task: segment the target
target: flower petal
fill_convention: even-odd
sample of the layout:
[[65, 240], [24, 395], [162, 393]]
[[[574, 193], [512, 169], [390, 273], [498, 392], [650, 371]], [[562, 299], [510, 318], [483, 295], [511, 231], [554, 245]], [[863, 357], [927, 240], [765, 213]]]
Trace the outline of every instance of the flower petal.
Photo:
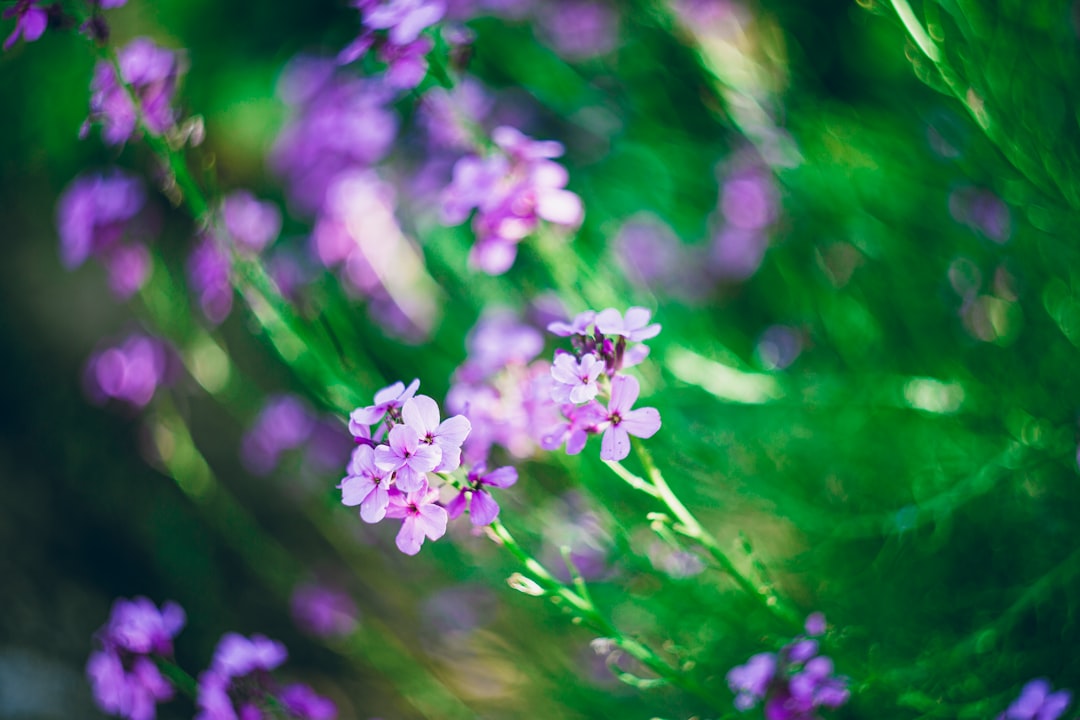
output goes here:
[[421, 438], [435, 432], [439, 425], [440, 418], [438, 404], [431, 398], [424, 395], [419, 395], [405, 402], [402, 408], [402, 419], [406, 425], [414, 429]]
[[[448, 517], [448, 513], [443, 507], [433, 504], [422, 505], [418, 508], [419, 514], [417, 517], [417, 523], [422, 528], [424, 533], [432, 540], [436, 540], [440, 538], [445, 534]], [[475, 494], [472, 500], [472, 506], [475, 507]]]
[[378, 483], [360, 504], [360, 517], [364, 522], [373, 524], [379, 522], [385, 517], [389, 503], [389, 493], [384, 483]]
[[623, 415], [629, 412], [640, 393], [640, 384], [635, 377], [627, 375], [619, 375], [611, 380], [611, 397], [608, 408], [610, 414], [618, 413]]
[[494, 487], [506, 488], [515, 484], [518, 479], [518, 473], [515, 467], [509, 466], [505, 466], [496, 469], [485, 475], [480, 478], [480, 483]]
[[470, 510], [470, 522], [475, 526], [480, 527], [488, 525], [496, 519], [499, 513], [499, 506], [489, 493], [482, 490], [474, 492], [471, 499]]
[[600, 455], [601, 459], [612, 461], [620, 461], [624, 459], [629, 455], [630, 445], [629, 435], [625, 429], [620, 426], [612, 425], [605, 430], [603, 435]]
[[630, 434], [642, 438], [648, 438], [655, 434], [661, 426], [660, 413], [654, 408], [648, 407], [634, 410], [623, 415], [620, 426]]

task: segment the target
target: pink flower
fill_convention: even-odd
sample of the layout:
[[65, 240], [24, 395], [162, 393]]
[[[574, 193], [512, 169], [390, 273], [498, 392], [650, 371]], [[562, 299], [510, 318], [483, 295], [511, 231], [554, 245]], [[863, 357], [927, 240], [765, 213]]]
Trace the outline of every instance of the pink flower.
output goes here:
[[407, 388], [401, 381], [395, 383], [382, 389], [375, 394], [373, 405], [355, 409], [350, 415], [349, 427], [353, 435], [357, 437], [370, 437], [370, 434], [365, 434], [359, 427], [373, 425], [383, 418], [386, 413], [401, 407], [408, 399], [412, 398], [419, 386], [419, 379], [414, 379]]
[[632, 376], [621, 375], [613, 378], [611, 385], [611, 396], [607, 413], [608, 427], [604, 430], [601, 449], [601, 458], [610, 461], [620, 461], [629, 455], [630, 445], [629, 435], [647, 439], [655, 434], [661, 426], [661, 419], [658, 411], [651, 407], [636, 409], [631, 409], [639, 394], [640, 388], [638, 380]]
[[471, 424], [464, 415], [455, 415], [440, 423], [439, 407], [431, 397], [421, 395], [406, 401], [402, 408], [402, 419], [405, 425], [415, 430], [421, 442], [438, 447], [441, 453], [441, 459], [433, 471], [438, 472], [450, 472], [460, 467], [461, 446], [471, 430]]
[[374, 452], [374, 461], [377, 468], [385, 472], [395, 472], [396, 485], [404, 492], [413, 493], [426, 487], [426, 473], [434, 470], [442, 460], [442, 452], [438, 445], [421, 443], [419, 435], [415, 429], [407, 425], [396, 425], [390, 430], [388, 438], [389, 445], [379, 445]]
[[518, 475], [516, 469], [510, 466], [501, 467], [485, 474], [486, 466], [482, 462], [471, 470], [468, 476], [469, 487], [462, 489], [446, 508], [450, 518], [458, 518], [467, 508], [470, 515], [470, 521], [474, 526], [481, 527], [489, 524], [497, 518], [500, 510], [499, 506], [484, 486], [507, 488], [518, 482]]
[[426, 537], [436, 541], [445, 534], [448, 517], [447, 511], [436, 503], [439, 491], [432, 489], [423, 491], [411, 492], [406, 495], [395, 493], [392, 497], [386, 513], [387, 517], [403, 519], [403, 523], [396, 539], [397, 547], [406, 555], [414, 555], [418, 553]]
[[384, 518], [390, 499], [388, 491], [390, 483], [386, 473], [375, 466], [374, 451], [370, 446], [360, 445], [354, 451], [347, 470], [347, 475], [338, 486], [342, 491], [342, 503], [347, 506], [360, 505], [360, 516], [366, 523], [376, 523]]
[[561, 353], [556, 355], [551, 371], [555, 383], [552, 388], [552, 399], [560, 403], [570, 403], [579, 404], [593, 400], [599, 391], [597, 379], [604, 368], [604, 363], [591, 353], [584, 355], [578, 362], [572, 355]]
[[606, 309], [597, 314], [595, 320], [596, 330], [606, 335], [613, 335], [625, 337], [632, 342], [640, 342], [654, 337], [661, 331], [661, 327], [658, 323], [648, 324], [651, 314], [648, 309], [640, 307], [630, 307], [626, 312], [625, 317], [613, 308]]

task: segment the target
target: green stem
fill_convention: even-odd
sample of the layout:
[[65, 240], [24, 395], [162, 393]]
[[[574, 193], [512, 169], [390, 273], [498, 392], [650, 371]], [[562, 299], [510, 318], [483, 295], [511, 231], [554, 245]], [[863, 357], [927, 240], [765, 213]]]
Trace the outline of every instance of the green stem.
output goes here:
[[931, 61], [938, 64], [941, 60], [941, 54], [937, 46], [929, 35], [924, 29], [909, 4], [906, 0], [890, 0], [893, 7], [909, 34], [920, 49]]
[[193, 699], [197, 698], [197, 683], [194, 677], [181, 668], [172, 661], [159, 657], [155, 657], [154, 661], [159, 670], [173, 686], [189, 697]]
[[605, 638], [609, 639], [619, 648], [668, 682], [695, 695], [717, 709], [726, 708], [729, 703], [716, 697], [704, 687], [670, 664], [641, 642], [625, 636], [600, 613], [586, 593], [582, 593], [568, 586], [553, 575], [550, 571], [519, 544], [509, 531], [498, 519], [488, 526], [499, 541], [535, 578], [538, 585], [553, 599], [557, 598], [566, 605], [578, 620]]

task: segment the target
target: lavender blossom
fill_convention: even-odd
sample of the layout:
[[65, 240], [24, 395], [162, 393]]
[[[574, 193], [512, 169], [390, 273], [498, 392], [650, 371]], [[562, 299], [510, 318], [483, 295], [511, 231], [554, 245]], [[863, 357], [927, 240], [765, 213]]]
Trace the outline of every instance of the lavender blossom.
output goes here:
[[[177, 114], [171, 106], [181, 68], [179, 57], [175, 52], [159, 47], [147, 38], [136, 38], [119, 51], [120, 81], [112, 64], [101, 60], [97, 64], [91, 86], [90, 114], [88, 122], [101, 122], [103, 141], [112, 145], [123, 144], [134, 134], [140, 121], [146, 131], [156, 135], [163, 134], [175, 124]], [[137, 110], [124, 84], [128, 86], [138, 102]]]
[[552, 377], [555, 381], [552, 390], [552, 397], [556, 402], [565, 403], [582, 404], [595, 398], [599, 391], [596, 380], [604, 368], [603, 362], [590, 352], [577, 361], [571, 354], [562, 353], [556, 355], [551, 371]]
[[187, 264], [187, 272], [190, 285], [197, 298], [203, 314], [211, 324], [217, 325], [224, 321], [231, 312], [233, 301], [233, 288], [230, 280], [231, 262], [225, 251], [213, 237], [203, 236], [197, 243], [189, 256]]
[[461, 159], [455, 164], [452, 182], [443, 193], [442, 220], [447, 226], [463, 223], [475, 209], [472, 226], [478, 239], [470, 254], [470, 265], [492, 275], [503, 274], [513, 264], [519, 242], [536, 230], [541, 219], [570, 230], [579, 227], [583, 219], [583, 210], [580, 198], [565, 188], [569, 173], [550, 159], [563, 155], [562, 144], [551, 141], [536, 141], [506, 125], [493, 130], [492, 138], [500, 151], [482, 158], [471, 155]]
[[[418, 388], [420, 383], [419, 379], [414, 379], [407, 388], [401, 380], [374, 393], [374, 405], [355, 409], [350, 415], [349, 426], [354, 435], [360, 438], [361, 429], [378, 423], [388, 412], [393, 418], [399, 415], [400, 409], [406, 401], [413, 397]], [[365, 436], [370, 438], [370, 433]]]
[[281, 211], [274, 204], [257, 200], [249, 191], [240, 190], [227, 195], [222, 204], [222, 215], [225, 227], [238, 249], [254, 253], [260, 252], [276, 238], [280, 232], [282, 223]]
[[1064, 714], [1072, 699], [1072, 693], [1068, 690], [1061, 690], [1050, 693], [1052, 685], [1044, 677], [1029, 681], [1023, 688], [1019, 696], [1003, 713], [998, 716], [997, 720], [1057, 720]]
[[473, 467], [467, 477], [467, 487], [463, 488], [446, 507], [450, 518], [457, 518], [468, 509], [470, 517], [470, 521], [474, 526], [481, 527], [492, 523], [497, 517], [500, 511], [499, 506], [485, 487], [508, 488], [517, 482], [518, 474], [515, 468], [508, 466], [498, 468], [486, 473], [486, 466], [482, 463]]
[[355, 449], [347, 470], [347, 475], [338, 486], [342, 491], [342, 503], [347, 506], [360, 506], [360, 517], [365, 523], [376, 523], [383, 519], [390, 501], [389, 490], [392, 473], [381, 469], [375, 464], [374, 451], [370, 446], [360, 445]]
[[428, 65], [425, 57], [433, 47], [431, 40], [420, 35], [423, 31], [443, 18], [446, 10], [443, 0], [353, 0], [352, 5], [361, 12], [363, 29], [360, 35], [338, 55], [338, 63], [345, 64], [354, 62], [371, 50], [375, 50], [379, 59], [387, 65], [386, 81], [390, 86], [401, 89], [411, 89], [420, 84], [427, 72]]
[[437, 403], [431, 397], [420, 395], [406, 401], [402, 407], [401, 415], [403, 423], [415, 430], [421, 442], [438, 447], [442, 458], [432, 471], [436, 472], [451, 472], [460, 466], [461, 446], [471, 429], [471, 424], [464, 415], [455, 415], [441, 422]]
[[138, 218], [146, 202], [145, 190], [140, 180], [119, 170], [111, 170], [104, 173], [79, 177], [71, 182], [60, 197], [57, 208], [57, 225], [60, 238], [61, 260], [66, 268], [74, 269], [91, 257], [99, 259], [106, 269], [110, 287], [119, 299], [127, 299], [142, 287], [150, 276], [152, 263], [146, 246], [131, 238], [139, 234]]
[[407, 555], [414, 555], [418, 553], [425, 539], [437, 540], [445, 534], [448, 517], [447, 511], [437, 503], [438, 491], [433, 489], [423, 489], [406, 494], [396, 493], [391, 496], [391, 501], [386, 513], [387, 517], [404, 520], [396, 539], [397, 548]]
[[102, 403], [110, 399], [120, 400], [136, 408], [142, 408], [150, 402], [158, 387], [171, 383], [173, 372], [172, 351], [165, 341], [135, 332], [119, 345], [95, 353], [88, 359], [85, 372], [88, 392], [92, 400]]
[[[797, 636], [777, 653], [762, 653], [755, 655], [745, 664], [731, 669], [727, 675], [727, 682], [735, 697], [734, 706], [741, 711], [749, 710], [764, 701], [764, 715], [767, 720], [817, 720], [819, 708], [835, 709], [845, 704], [850, 696], [847, 678], [835, 675], [832, 660], [825, 656], [818, 655], [818, 643], [803, 636]], [[824, 616], [815, 612], [805, 622], [809, 634], [822, 634], [825, 628]]]
[[611, 395], [606, 418], [608, 424], [603, 433], [600, 457], [612, 461], [619, 461], [628, 456], [630, 447], [629, 435], [641, 438], [650, 438], [659, 430], [661, 423], [659, 412], [653, 407], [632, 409], [640, 391], [640, 386], [636, 378], [624, 375], [613, 378], [611, 384]]
[[40, 6], [42, 0], [18, 0], [13, 6], [6, 9], [2, 15], [3, 19], [15, 18], [16, 22], [14, 30], [4, 42], [3, 47], [5, 51], [10, 49], [21, 36], [25, 42], [35, 41], [42, 36], [48, 25], [48, 12]]
[[283, 644], [260, 635], [248, 638], [235, 633], [227, 633], [217, 645], [210, 668], [199, 675], [196, 699], [197, 713], [194, 720], [268, 720], [275, 716], [270, 709], [277, 704], [283, 707], [290, 718], [301, 720], [333, 720], [336, 716], [336, 709], [330, 701], [317, 695], [309, 687], [293, 685], [279, 688], [269, 673], [281, 665], [287, 659], [287, 650]]
[[311, 410], [302, 399], [290, 395], [271, 396], [243, 438], [241, 448], [241, 459], [248, 470], [258, 475], [266, 475], [276, 468], [281, 453], [301, 446], [308, 440], [314, 429], [315, 419]]
[[290, 608], [293, 619], [301, 629], [313, 636], [323, 638], [343, 637], [352, 633], [357, 625], [359, 612], [355, 603], [349, 595], [340, 589], [320, 584], [302, 584], [293, 589], [290, 602]]
[[393, 472], [396, 486], [404, 492], [417, 493], [426, 490], [427, 484], [426, 473], [433, 471], [442, 460], [442, 451], [438, 445], [422, 443], [416, 430], [406, 425], [396, 425], [389, 430], [388, 445], [380, 445], [375, 448], [374, 460], [376, 467], [384, 472]]
[[144, 596], [132, 600], [116, 599], [107, 623], [95, 635], [101, 649], [91, 652], [86, 669], [96, 703], [102, 711], [132, 720], [153, 720], [156, 715], [156, 704], [173, 698], [173, 687], [160, 673], [152, 657], [171, 657], [173, 650], [172, 640], [182, 628], [186, 619], [183, 609], [174, 603], [166, 602], [160, 610]]

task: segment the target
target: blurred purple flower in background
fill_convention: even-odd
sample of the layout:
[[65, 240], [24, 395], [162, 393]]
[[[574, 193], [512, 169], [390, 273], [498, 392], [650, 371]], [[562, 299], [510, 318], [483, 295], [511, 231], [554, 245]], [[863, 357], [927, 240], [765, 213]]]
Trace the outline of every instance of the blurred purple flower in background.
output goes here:
[[709, 265], [713, 274], [721, 280], [740, 281], [751, 277], [760, 266], [769, 243], [769, 231], [779, 217], [779, 196], [772, 173], [755, 152], [750, 150], [733, 155], [720, 169], [721, 183], [716, 219], [718, 227], [713, 236]]
[[397, 134], [398, 122], [396, 114], [387, 107], [393, 100], [392, 94], [377, 81], [335, 75], [336, 64], [331, 60], [301, 56], [290, 62], [279, 80], [278, 95], [291, 107], [292, 116], [278, 136], [271, 152], [270, 163], [275, 172], [284, 179], [291, 201], [301, 210], [314, 214], [324, 206], [328, 190], [337, 176], [345, 171], [371, 167], [388, 153]]
[[40, 38], [48, 26], [48, 12], [41, 7], [41, 0], [17, 0], [14, 5], [4, 10], [2, 16], [5, 19], [15, 18], [16, 22], [14, 30], [4, 42], [3, 47], [5, 51], [12, 47], [21, 35], [25, 42], [31, 42]]
[[282, 226], [282, 214], [275, 204], [256, 199], [248, 190], [238, 190], [226, 196], [222, 204], [222, 215], [225, 228], [238, 249], [256, 253], [260, 252], [277, 238]]
[[[171, 106], [181, 68], [178, 53], [159, 47], [147, 38], [136, 38], [119, 51], [120, 81], [112, 64], [104, 61], [98, 61], [91, 85], [90, 114], [87, 123], [101, 123], [103, 140], [109, 144], [123, 144], [134, 134], [140, 121], [148, 132], [161, 135], [174, 125], [177, 115]], [[139, 111], [135, 107], [124, 84], [130, 87], [139, 102]]]
[[1058, 720], [1065, 712], [1071, 702], [1072, 696], [1070, 690], [1062, 690], [1051, 692], [1051, 683], [1044, 678], [1038, 678], [1030, 681], [1024, 686], [1019, 696], [1003, 713], [998, 716], [996, 720]]
[[803, 338], [802, 333], [796, 329], [781, 325], [773, 325], [766, 329], [759, 338], [756, 347], [756, 353], [760, 362], [768, 370], [782, 370], [791, 365], [798, 357], [802, 350]]
[[133, 720], [152, 720], [156, 715], [156, 703], [171, 699], [174, 693], [172, 685], [163, 677], [152, 656], [168, 658], [173, 654], [172, 640], [184, 626], [186, 619], [183, 609], [175, 603], [166, 602], [160, 610], [146, 597], [138, 597], [132, 600], [116, 599], [107, 623], [94, 635], [101, 647], [89, 656], [86, 669], [95, 702], [104, 712]]
[[431, 40], [420, 35], [424, 30], [441, 20], [447, 10], [442, 0], [352, 0], [351, 5], [361, 12], [363, 29], [360, 35], [338, 55], [338, 63], [345, 64], [356, 61], [373, 48], [379, 60], [387, 64], [386, 81], [390, 86], [401, 89], [410, 89], [419, 85], [426, 75], [428, 64], [425, 56], [433, 47]]
[[341, 637], [351, 634], [357, 626], [359, 613], [356, 604], [348, 594], [337, 588], [321, 584], [303, 584], [297, 586], [292, 593], [290, 604], [292, 616], [298, 627], [313, 636], [326, 638]]
[[213, 237], [204, 234], [196, 243], [187, 261], [187, 273], [191, 289], [197, 297], [202, 312], [209, 322], [216, 325], [224, 321], [231, 312], [233, 301], [233, 290], [230, 279], [231, 262], [226, 252]]
[[147, 230], [137, 220], [146, 202], [145, 190], [140, 180], [114, 168], [104, 173], [81, 176], [71, 182], [59, 198], [57, 209], [57, 225], [60, 238], [60, 253], [63, 264], [69, 269], [77, 267], [91, 257], [99, 259], [106, 269], [110, 287], [118, 298], [126, 299], [143, 286], [151, 274], [151, 260], [147, 248], [131, 237]]
[[610, 53], [616, 48], [618, 40], [619, 17], [614, 8], [607, 3], [594, 0], [562, 0], [558, 2], [536, 3], [535, 10], [537, 25], [541, 38], [561, 57], [570, 61], [580, 61]]
[[999, 197], [989, 190], [970, 187], [956, 188], [949, 196], [949, 209], [954, 220], [971, 228], [996, 243], [1003, 244], [1008, 241], [1012, 229], [1010, 213], [1008, 207]]
[[85, 374], [88, 394], [93, 401], [102, 403], [110, 399], [118, 399], [140, 409], [148, 404], [159, 386], [168, 384], [172, 381], [173, 351], [165, 341], [146, 335], [136, 333], [129, 336], [121, 345], [96, 352], [88, 359]]
[[257, 475], [267, 475], [277, 467], [281, 453], [299, 447], [307, 441], [313, 431], [315, 419], [309, 406], [301, 398], [291, 395], [277, 395], [269, 398], [249, 430], [245, 433], [241, 447], [241, 457], [246, 469]]
[[518, 479], [517, 469], [509, 466], [499, 467], [487, 473], [485, 464], [481, 463], [473, 467], [468, 474], [465, 487], [447, 504], [446, 508], [451, 519], [458, 517], [468, 509], [470, 522], [475, 526], [480, 527], [490, 524], [498, 517], [500, 510], [499, 506], [490, 493], [485, 487], [507, 488], [515, 484]]

